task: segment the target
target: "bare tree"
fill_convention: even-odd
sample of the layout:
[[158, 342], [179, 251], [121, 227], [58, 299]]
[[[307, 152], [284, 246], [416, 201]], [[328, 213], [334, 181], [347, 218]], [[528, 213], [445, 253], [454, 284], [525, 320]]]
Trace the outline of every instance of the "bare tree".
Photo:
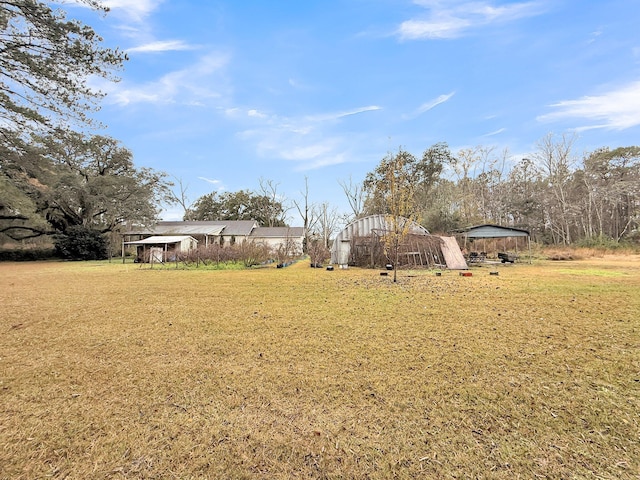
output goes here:
[[187, 193], [189, 185], [187, 184], [185, 185], [182, 179], [183, 178], [173, 177], [175, 181], [174, 185], [178, 188], [177, 194], [175, 190], [170, 193], [170, 197], [173, 203], [177, 204], [182, 208], [183, 212], [183, 220], [189, 220], [187, 216], [192, 206], [193, 201], [192, 203], [189, 199]]
[[324, 243], [324, 240], [318, 235], [314, 234], [309, 236], [307, 248], [310, 258], [312, 267], [321, 267], [324, 261], [330, 257], [330, 253], [329, 250]]
[[575, 162], [572, 153], [572, 148], [577, 136], [563, 134], [559, 139], [552, 134], [548, 134], [538, 142], [538, 151], [533, 155], [546, 175], [548, 189], [550, 194], [545, 200], [547, 220], [551, 225], [554, 238], [557, 243], [569, 244], [572, 240], [571, 231], [571, 216], [573, 212], [569, 194], [572, 167]]
[[312, 230], [313, 232], [318, 234], [322, 239], [323, 245], [328, 249], [330, 245], [330, 238], [337, 230], [341, 219], [335, 207], [331, 207], [327, 202], [325, 202], [314, 208], [314, 217], [317, 218], [317, 229]]
[[302, 196], [302, 201], [293, 200], [293, 205], [297, 210], [303, 222], [304, 234], [305, 236], [303, 250], [308, 250], [309, 237], [314, 230], [316, 226], [318, 219], [315, 205], [309, 203], [309, 194], [308, 177], [305, 176], [305, 187], [304, 191], [300, 192]]
[[289, 262], [290, 262], [301, 254], [299, 250], [298, 245], [295, 239], [288, 232], [283, 242], [274, 248], [273, 252], [276, 257], [279, 266], [285, 266]]
[[362, 216], [364, 209], [365, 191], [362, 184], [354, 183], [350, 175], [348, 181], [338, 180], [338, 182], [347, 198], [351, 211], [351, 217], [346, 219], [347, 223]]
[[261, 177], [259, 180], [259, 185], [258, 194], [262, 196], [267, 200], [264, 204], [264, 209], [263, 216], [266, 221], [266, 226], [272, 227], [285, 224], [286, 213], [290, 208], [285, 207], [286, 199], [283, 195], [278, 192], [279, 183]]

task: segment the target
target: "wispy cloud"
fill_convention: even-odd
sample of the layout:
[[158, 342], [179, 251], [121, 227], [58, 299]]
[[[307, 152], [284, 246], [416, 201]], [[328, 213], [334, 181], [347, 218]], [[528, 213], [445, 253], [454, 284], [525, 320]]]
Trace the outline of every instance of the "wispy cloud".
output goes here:
[[382, 107], [374, 105], [369, 106], [360, 107], [349, 110], [330, 113], [309, 116], [305, 118], [307, 121], [316, 122], [321, 122], [337, 120], [343, 118], [364, 113], [377, 111], [382, 109]]
[[381, 107], [373, 105], [372, 106], [368, 106], [359, 108], [352, 110], [343, 112], [336, 115], [336, 118], [341, 118], [358, 114], [363, 113], [381, 110]]
[[436, 39], [451, 39], [463, 36], [473, 29], [499, 23], [505, 23], [540, 14], [543, 10], [543, 4], [539, 1], [522, 2], [503, 5], [497, 5], [487, 1], [462, 1], [416, 0], [415, 3], [426, 8], [428, 12], [424, 17], [412, 19], [402, 22], [397, 31], [397, 35], [403, 40]]
[[261, 112], [256, 109], [251, 109], [247, 111], [247, 116], [251, 117], [260, 118], [266, 118], [269, 116], [266, 114]]
[[221, 182], [220, 180], [214, 179], [210, 179], [206, 177], [200, 176], [199, 175], [198, 179], [202, 180], [208, 183], [215, 185], [219, 185]]
[[441, 95], [434, 99], [424, 104], [419, 107], [417, 113], [421, 114], [432, 109], [441, 104], [444, 103], [454, 96], [455, 92], [450, 93]]
[[571, 119], [582, 120], [590, 125], [577, 126], [576, 130], [584, 130], [602, 128], [617, 130], [623, 130], [640, 125], [640, 80], [599, 95], [585, 96], [575, 100], [564, 100], [551, 105], [556, 111], [538, 117], [538, 121], [549, 122]]
[[181, 40], [166, 40], [164, 41], [156, 41], [144, 44], [136, 47], [130, 48], [126, 50], [129, 53], [155, 53], [169, 51], [180, 51], [196, 49], [197, 48]]
[[[229, 61], [228, 55], [214, 53], [200, 58], [198, 62], [184, 69], [174, 71], [166, 74], [154, 81], [134, 86], [126, 81], [118, 84], [106, 83], [100, 86], [107, 95], [107, 101], [121, 105], [128, 105], [136, 103], [179, 103], [191, 105], [203, 105], [203, 101], [210, 98], [218, 98], [222, 96], [221, 90], [225, 88], [224, 83], [221, 79], [222, 73]], [[214, 84], [217, 88], [209, 86]]]
[[483, 137], [489, 137], [498, 135], [506, 130], [506, 128], [501, 128], [483, 135]]
[[444, 103], [451, 99], [455, 94], [455, 92], [449, 92], [451, 93], [441, 95], [424, 103], [418, 107], [415, 111], [409, 114], [403, 116], [404, 119], [412, 119], [417, 117], [434, 108], [439, 105]]
[[589, 44], [594, 43], [603, 33], [602, 29], [595, 30], [597, 31], [592, 32], [588, 41]]
[[102, 4], [111, 9], [115, 13], [121, 13], [130, 19], [138, 22], [143, 20], [161, 4], [164, 0], [103, 0]]
[[[308, 115], [300, 117], [284, 117], [273, 115], [253, 116], [263, 122], [237, 134], [244, 141], [254, 144], [258, 155], [265, 158], [277, 159], [292, 162], [295, 170], [306, 171], [343, 163], [354, 157], [348, 153], [353, 142], [353, 138], [349, 138], [343, 131], [337, 132], [334, 127], [344, 118], [381, 110], [380, 106], [372, 105], [334, 112]], [[242, 110], [234, 109], [225, 113], [233, 114], [234, 119], [243, 119]]]

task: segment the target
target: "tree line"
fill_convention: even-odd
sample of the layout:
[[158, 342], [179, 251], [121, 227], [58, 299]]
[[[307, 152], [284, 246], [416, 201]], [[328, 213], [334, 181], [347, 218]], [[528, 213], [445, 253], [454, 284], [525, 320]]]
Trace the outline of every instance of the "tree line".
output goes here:
[[[92, 245], [98, 237], [118, 230], [124, 223], [151, 224], [157, 220], [163, 204], [178, 203], [185, 208], [184, 220], [256, 220], [263, 226], [285, 226], [290, 211], [297, 211], [311, 241], [325, 249], [339, 225], [362, 215], [394, 213], [419, 222], [433, 232], [448, 232], [486, 222], [528, 229], [537, 242], [552, 244], [637, 240], [640, 236], [640, 146], [602, 148], [579, 156], [574, 152], [575, 136], [550, 134], [540, 140], [533, 154], [514, 163], [508, 153], [481, 146], [452, 153], [446, 143], [433, 144], [418, 157], [402, 149], [388, 155], [360, 182], [340, 181], [352, 212], [342, 216], [328, 202], [310, 204], [307, 180], [298, 200], [289, 202], [277, 191], [278, 183], [261, 179], [258, 191], [212, 192], [189, 204], [183, 189], [176, 195], [166, 173], [134, 165], [132, 153], [116, 139], [94, 133], [97, 126], [91, 117], [104, 94], [89, 87], [89, 79], [96, 76], [113, 80], [128, 59], [124, 51], [103, 47], [101, 38], [91, 27], [67, 18], [64, 11], [39, 0], [0, 0], [0, 240], [22, 241], [44, 236], [56, 238], [65, 251], [74, 245], [69, 238], [82, 238]], [[80, 0], [102, 15], [109, 11], [94, 0]], [[397, 225], [397, 236], [406, 225]]]
[[374, 214], [400, 215], [419, 222], [432, 232], [451, 232], [475, 225], [489, 223], [522, 228], [530, 231], [534, 240], [544, 244], [597, 244], [640, 240], [640, 146], [610, 148], [605, 147], [578, 156], [573, 150], [575, 136], [549, 134], [539, 141], [533, 154], [514, 163], [507, 152], [496, 153], [494, 148], [480, 147], [460, 150], [455, 156], [444, 142], [427, 148], [420, 159], [402, 149], [386, 156], [374, 170], [366, 175], [363, 185], [343, 184], [343, 189], [350, 200], [353, 217]]

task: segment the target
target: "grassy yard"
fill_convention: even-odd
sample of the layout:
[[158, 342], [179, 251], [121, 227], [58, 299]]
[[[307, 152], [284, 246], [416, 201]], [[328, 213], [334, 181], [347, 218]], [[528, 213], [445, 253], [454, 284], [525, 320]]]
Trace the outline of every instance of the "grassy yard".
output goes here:
[[476, 268], [470, 278], [454, 272], [400, 272], [397, 285], [376, 270], [320, 270], [301, 262], [288, 268], [235, 271], [152, 270], [128, 263], [0, 263], [0, 479], [62, 478], [77, 479], [349, 478], [640, 479], [640, 255]]

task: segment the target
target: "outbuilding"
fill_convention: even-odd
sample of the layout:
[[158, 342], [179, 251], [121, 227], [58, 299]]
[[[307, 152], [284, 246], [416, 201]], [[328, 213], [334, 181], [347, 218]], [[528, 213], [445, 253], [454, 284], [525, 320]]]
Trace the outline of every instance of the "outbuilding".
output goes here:
[[[458, 232], [464, 239], [464, 246], [467, 247], [467, 240], [488, 239], [503, 239], [504, 251], [498, 253], [499, 258], [506, 259], [514, 258], [518, 256], [518, 239], [526, 239], [529, 255], [529, 259], [531, 263], [531, 248], [530, 235], [529, 231], [522, 229], [491, 224], [483, 224], [467, 228]], [[513, 257], [510, 257], [506, 247], [507, 243], [507, 239], [515, 239], [515, 253]], [[479, 252], [471, 252], [470, 255], [476, 254]]]
[[193, 237], [186, 235], [166, 236], [153, 236], [140, 240], [127, 242], [123, 242], [123, 259], [125, 245], [136, 246], [137, 250], [136, 261], [143, 263], [162, 263], [175, 260], [180, 253], [186, 253], [197, 248], [198, 241]]
[[[349, 224], [335, 237], [331, 250], [331, 263], [345, 267], [349, 265], [368, 267], [378, 267], [390, 261], [385, 251], [385, 237], [394, 229], [390, 217], [383, 215], [373, 215], [360, 218]], [[403, 239], [399, 253], [398, 264], [413, 267], [441, 267], [446, 266], [451, 269], [464, 269], [468, 268], [455, 238], [432, 235], [422, 226], [417, 223], [403, 217], [399, 217], [399, 222], [407, 225], [407, 232]]]

